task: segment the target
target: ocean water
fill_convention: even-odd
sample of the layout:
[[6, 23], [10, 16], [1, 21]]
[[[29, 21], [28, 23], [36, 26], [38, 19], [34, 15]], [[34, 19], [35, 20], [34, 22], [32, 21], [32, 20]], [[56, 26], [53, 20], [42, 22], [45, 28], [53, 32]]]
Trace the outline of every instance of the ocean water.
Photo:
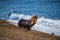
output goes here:
[[43, 16], [46, 18], [56, 19], [60, 19], [60, 0], [0, 0], [0, 18], [3, 18], [8, 19], [9, 16], [8, 16], [11, 11], [13, 11], [20, 14], [23, 14], [36, 15], [40, 17]]
[[37, 15], [38, 17], [37, 23], [30, 29], [44, 32], [51, 34], [52, 33], [56, 33], [54, 34], [60, 36], [60, 0], [0, 0], [0, 19], [3, 19], [8, 21], [17, 26], [18, 21], [21, 19], [28, 19], [32, 17], [30, 16]]

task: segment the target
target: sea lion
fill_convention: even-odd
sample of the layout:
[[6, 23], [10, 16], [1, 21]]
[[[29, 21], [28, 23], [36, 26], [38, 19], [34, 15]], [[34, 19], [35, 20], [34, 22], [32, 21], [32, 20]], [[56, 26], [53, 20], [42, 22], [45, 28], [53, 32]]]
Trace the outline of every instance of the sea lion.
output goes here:
[[25, 28], [29, 30], [31, 30], [31, 27], [35, 24], [37, 20], [37, 16], [32, 16], [31, 19], [28, 20], [24, 19], [19, 20], [18, 25], [20, 27], [24, 28], [25, 30]]

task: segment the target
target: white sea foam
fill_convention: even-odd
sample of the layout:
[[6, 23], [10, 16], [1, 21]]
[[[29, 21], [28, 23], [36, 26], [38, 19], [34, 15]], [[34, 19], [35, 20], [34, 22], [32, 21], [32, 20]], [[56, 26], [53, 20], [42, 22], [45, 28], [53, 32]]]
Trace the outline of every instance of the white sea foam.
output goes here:
[[[50, 34], [53, 33], [56, 35], [60, 36], [60, 20], [55, 20], [42, 17], [38, 18], [38, 19], [36, 23], [36, 24], [30, 29], [35, 30], [48, 33]], [[8, 19], [9, 22], [17, 26], [19, 26], [17, 24], [20, 19], [28, 19], [32, 17], [31, 15], [19, 14], [15, 13], [17, 14], [13, 13], [9, 16], [11, 17]]]

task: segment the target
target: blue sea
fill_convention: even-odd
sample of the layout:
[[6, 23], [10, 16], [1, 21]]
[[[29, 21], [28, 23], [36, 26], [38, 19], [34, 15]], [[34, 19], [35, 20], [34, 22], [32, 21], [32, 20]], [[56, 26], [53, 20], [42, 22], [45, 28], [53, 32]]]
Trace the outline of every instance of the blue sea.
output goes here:
[[60, 36], [60, 0], [0, 0], [0, 19], [2, 19], [6, 20], [15, 25], [18, 26], [17, 24], [20, 19], [28, 19], [32, 17], [33, 15], [37, 15], [38, 17], [38, 19], [36, 23], [31, 29], [34, 30], [43, 32], [51, 34], [52, 33], [53, 33], [58, 36]]

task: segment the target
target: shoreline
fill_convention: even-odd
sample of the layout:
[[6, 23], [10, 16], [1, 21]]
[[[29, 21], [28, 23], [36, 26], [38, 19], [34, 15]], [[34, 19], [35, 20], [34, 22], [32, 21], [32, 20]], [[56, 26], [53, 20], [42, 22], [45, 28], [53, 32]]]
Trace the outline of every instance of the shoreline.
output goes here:
[[0, 40], [21, 40], [19, 39], [24, 40], [60, 40], [60, 36], [57, 36], [46, 33], [42, 32], [34, 31], [36, 30], [25, 31], [25, 29], [22, 29], [14, 25], [9, 23], [9, 22], [4, 21], [6, 20], [0, 20]]

